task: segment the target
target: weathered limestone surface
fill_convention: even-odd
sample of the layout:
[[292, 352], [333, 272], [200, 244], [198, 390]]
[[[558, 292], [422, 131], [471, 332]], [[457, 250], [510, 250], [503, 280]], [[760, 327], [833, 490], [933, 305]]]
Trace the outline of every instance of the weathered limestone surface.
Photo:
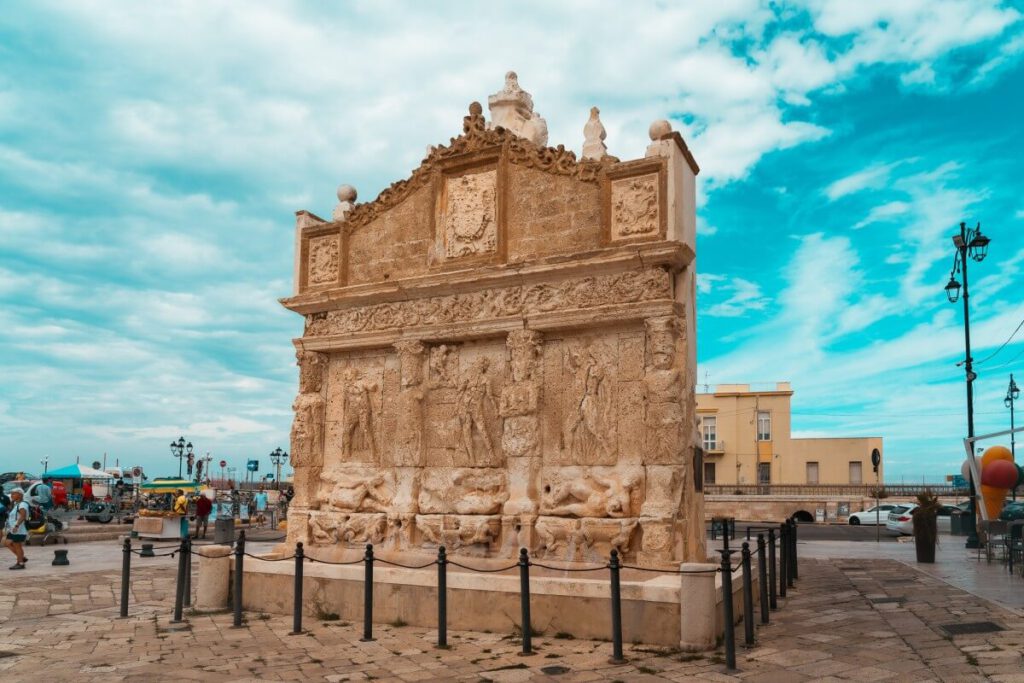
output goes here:
[[546, 126], [511, 72], [504, 89], [491, 98], [491, 123], [478, 103], [471, 105], [460, 136], [430, 150], [419, 168], [368, 203], [355, 204], [356, 190], [346, 186], [330, 223], [302, 211], [297, 221], [296, 294], [281, 303], [306, 317], [304, 335], [295, 341], [301, 376], [291, 440], [296, 492], [289, 520], [289, 542], [304, 541], [313, 556], [370, 542], [395, 551], [429, 551], [443, 544], [450, 552], [489, 557], [514, 556], [522, 545], [545, 559], [598, 560], [615, 548], [630, 562], [662, 565], [705, 560], [694, 392], [694, 177], [698, 170], [684, 143], [667, 123], [654, 127], [646, 158], [623, 162], [607, 154], [595, 108], [584, 159], [546, 144]]

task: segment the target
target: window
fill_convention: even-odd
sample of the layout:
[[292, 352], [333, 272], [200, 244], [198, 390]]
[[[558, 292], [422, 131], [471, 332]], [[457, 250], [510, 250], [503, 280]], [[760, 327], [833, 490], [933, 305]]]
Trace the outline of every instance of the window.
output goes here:
[[771, 463], [758, 463], [757, 473], [759, 485], [767, 485], [771, 483]]
[[706, 416], [702, 418], [702, 429], [703, 447], [705, 451], [714, 451], [718, 450], [717, 434], [716, 417], [712, 416]]
[[819, 462], [806, 462], [806, 484], [819, 484]]
[[862, 484], [862, 462], [858, 461], [851, 461], [849, 464], [849, 484]]
[[705, 462], [703, 467], [704, 479], [704, 485], [713, 485], [716, 483], [715, 472], [715, 467], [716, 463], [710, 462]]
[[771, 441], [771, 416], [769, 411], [758, 411], [757, 416], [757, 421], [758, 441]]

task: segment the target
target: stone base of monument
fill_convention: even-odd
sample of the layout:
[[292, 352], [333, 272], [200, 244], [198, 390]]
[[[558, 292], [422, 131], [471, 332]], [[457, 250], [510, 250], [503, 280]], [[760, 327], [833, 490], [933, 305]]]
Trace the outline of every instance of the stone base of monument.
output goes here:
[[[682, 573], [657, 573], [623, 570], [621, 583], [623, 638], [627, 641], [698, 651], [712, 649], [723, 631], [721, 579], [714, 564], [679, 564]], [[610, 640], [612, 636], [609, 573], [605, 570], [582, 573], [549, 570], [533, 566], [530, 573], [531, 608], [534, 631], [552, 636], [559, 633], [587, 639]], [[520, 628], [520, 579], [517, 567], [501, 573], [477, 573], [449, 565], [447, 576], [448, 629], [513, 633]], [[429, 628], [437, 626], [437, 574], [435, 565], [420, 569], [395, 568], [378, 561], [374, 567], [374, 623], [402, 623]], [[345, 621], [359, 622], [363, 617], [364, 565], [358, 564], [343, 566], [309, 562], [304, 568], [304, 612], [312, 618], [330, 613]], [[275, 614], [291, 614], [293, 607], [294, 563], [245, 559], [243, 609]], [[201, 564], [198, 590], [205, 595], [227, 595], [227, 585], [232, 579], [223, 570], [207, 573]], [[738, 570], [733, 577], [734, 605], [742, 605], [742, 578]], [[482, 562], [478, 560], [464, 563], [482, 568], [510, 566], [509, 560]], [[431, 557], [402, 555], [397, 561], [410, 565], [425, 564]], [[738, 623], [743, 618], [739, 606], [734, 617]], [[758, 595], [755, 572], [754, 597]], [[204, 588], [207, 581], [218, 585]]]

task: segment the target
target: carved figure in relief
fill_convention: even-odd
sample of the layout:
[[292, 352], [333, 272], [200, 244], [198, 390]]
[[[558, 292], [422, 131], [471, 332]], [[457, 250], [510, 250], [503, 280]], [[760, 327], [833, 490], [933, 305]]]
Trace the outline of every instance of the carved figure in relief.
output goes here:
[[464, 448], [471, 461], [475, 462], [474, 433], [479, 437], [485, 451], [488, 461], [493, 461], [494, 451], [488, 429], [487, 420], [488, 408], [492, 413], [497, 412], [487, 372], [489, 368], [489, 360], [484, 357], [476, 360], [467, 374], [460, 383], [458, 400], [459, 420]]
[[615, 236], [628, 236], [649, 234], [657, 231], [659, 226], [658, 185], [658, 175], [652, 174], [643, 176], [614, 181], [612, 194], [613, 228]]
[[423, 361], [426, 349], [425, 345], [418, 341], [401, 341], [394, 344], [400, 360], [400, 389], [398, 397], [398, 413], [395, 456], [396, 464], [418, 465], [422, 448], [423, 416], [423, 404], [426, 394], [423, 387]]
[[383, 515], [352, 515], [347, 518], [341, 528], [339, 534], [340, 540], [349, 543], [370, 543], [377, 544], [384, 540], [387, 530], [387, 518]]
[[312, 516], [309, 521], [309, 539], [311, 544], [316, 545], [332, 545], [338, 542], [337, 531], [337, 525], [328, 518], [320, 516]]
[[419, 510], [424, 513], [436, 514], [453, 512], [464, 515], [485, 514], [494, 514], [500, 512], [503, 504], [508, 498], [506, 480], [507, 476], [504, 470], [484, 468], [459, 468], [452, 470], [435, 469], [425, 471], [418, 499]]
[[300, 369], [300, 385], [299, 392], [293, 404], [294, 418], [291, 433], [291, 462], [292, 466], [303, 465], [319, 465], [322, 460], [325, 417], [325, 401], [321, 394], [324, 370], [327, 363], [326, 356], [317, 352], [299, 351], [296, 355], [297, 363]]
[[345, 456], [350, 458], [354, 446], [360, 450], [369, 450], [373, 458], [377, 458], [377, 448], [373, 425], [373, 417], [371, 393], [378, 389], [373, 382], [363, 379], [355, 368], [348, 367], [343, 374], [344, 386], [343, 451]]
[[386, 479], [383, 473], [378, 473], [367, 478], [357, 475], [344, 474], [337, 477], [335, 485], [329, 494], [327, 502], [335, 509], [352, 512], [386, 512], [394, 495], [393, 491], [386, 483]]
[[684, 433], [684, 412], [682, 400], [684, 388], [684, 382], [680, 371], [675, 367], [677, 322], [671, 317], [650, 318], [646, 323], [648, 347], [652, 363], [646, 372], [644, 380], [645, 394], [645, 425], [647, 429], [647, 450], [651, 459], [674, 460], [681, 453], [686, 441]]
[[[535, 527], [540, 545], [536, 550], [538, 557], [550, 557], [562, 551], [567, 551], [578, 546], [579, 538], [578, 522], [568, 519], [539, 517]], [[571, 561], [575, 559], [575, 552], [567, 552], [567, 556], [563, 558]]]
[[568, 436], [570, 451], [574, 462], [581, 463], [593, 462], [614, 453], [606, 435], [612, 422], [610, 388], [604, 367], [589, 358], [583, 371], [584, 379], [582, 393], [569, 419]]
[[581, 532], [584, 548], [588, 550], [597, 546], [603, 551], [614, 549], [624, 554], [628, 549], [633, 533], [637, 526], [637, 520], [610, 521], [593, 519], [585, 519], [582, 524]]
[[632, 473], [614, 473], [604, 478], [588, 470], [581, 477], [569, 476], [564, 480], [550, 487], [545, 496], [545, 514], [578, 517], [626, 517], [630, 510], [630, 493], [639, 483], [639, 477]]
[[457, 348], [445, 344], [431, 348], [429, 362], [430, 384], [435, 387], [455, 387], [457, 383], [458, 369], [458, 359]]

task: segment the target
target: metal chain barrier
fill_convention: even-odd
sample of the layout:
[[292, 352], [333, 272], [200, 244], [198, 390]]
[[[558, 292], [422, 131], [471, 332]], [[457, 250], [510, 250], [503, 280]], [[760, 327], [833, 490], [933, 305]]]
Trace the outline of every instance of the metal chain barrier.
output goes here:
[[[363, 641], [372, 641], [374, 562], [403, 569], [416, 570], [437, 566], [438, 603], [437, 608], [438, 629], [437, 648], [447, 648], [447, 580], [448, 564], [475, 573], [503, 573], [519, 569], [521, 614], [522, 655], [533, 655], [530, 595], [530, 566], [554, 572], [581, 573], [609, 571], [612, 642], [611, 664], [624, 664], [622, 623], [621, 570], [671, 575], [721, 574], [726, 665], [731, 671], [736, 669], [733, 575], [742, 569], [743, 622], [746, 647], [754, 646], [753, 558], [758, 557], [757, 567], [761, 624], [769, 624], [769, 610], [778, 609], [778, 597], [785, 597], [797, 577], [796, 525], [791, 519], [777, 526], [756, 527], [767, 531], [767, 542], [763, 533], [758, 533], [756, 546], [743, 542], [739, 561], [734, 567], [730, 557], [736, 552], [727, 546], [731, 533], [724, 533], [719, 566], [712, 569], [664, 569], [623, 564], [616, 549], [611, 549], [609, 563], [587, 567], [560, 567], [532, 561], [526, 548], [520, 549], [518, 562], [507, 566], [487, 568], [471, 566], [449, 559], [443, 546], [439, 547], [437, 559], [416, 565], [375, 558], [372, 544], [366, 544], [364, 556], [355, 560], [336, 562], [307, 556], [300, 541], [293, 554], [287, 557], [267, 558], [246, 552], [244, 530], [234, 544], [234, 577], [232, 591], [233, 626], [237, 628], [243, 625], [243, 594], [244, 560], [246, 556], [264, 562], [295, 561], [292, 635], [302, 634], [303, 580], [303, 562], [337, 566], [364, 565]], [[132, 547], [131, 539], [125, 538], [123, 548], [120, 618], [129, 616], [131, 555], [178, 558], [173, 624], [183, 621], [182, 607], [189, 604], [191, 555], [196, 554], [189, 539], [182, 539], [180, 545], [155, 548], [172, 551], [155, 555], [150, 544], [141, 551]]]

